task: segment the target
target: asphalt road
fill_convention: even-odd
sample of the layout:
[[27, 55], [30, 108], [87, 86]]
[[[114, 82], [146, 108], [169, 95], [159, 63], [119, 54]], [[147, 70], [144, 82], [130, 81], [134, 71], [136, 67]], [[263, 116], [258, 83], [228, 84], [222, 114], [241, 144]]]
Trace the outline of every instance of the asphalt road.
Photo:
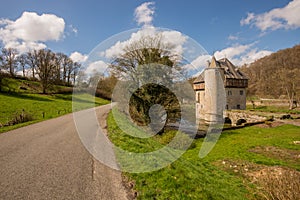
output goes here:
[[[69, 114], [64, 116], [28, 126], [8, 132], [0, 134], [0, 199], [75, 199], [119, 199], [117, 200], [126, 199], [126, 191], [122, 183], [121, 173], [106, 166], [95, 160], [82, 144], [76, 131], [73, 119], [73, 115]], [[105, 117], [110, 108], [110, 105], [97, 107], [97, 115], [102, 127], [105, 127]], [[92, 110], [83, 112], [94, 112]]]

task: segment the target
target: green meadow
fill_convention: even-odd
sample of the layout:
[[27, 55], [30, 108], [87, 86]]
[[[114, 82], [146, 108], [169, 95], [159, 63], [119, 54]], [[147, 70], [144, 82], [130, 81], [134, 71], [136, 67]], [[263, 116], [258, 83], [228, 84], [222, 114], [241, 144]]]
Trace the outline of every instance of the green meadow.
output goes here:
[[[46, 95], [44, 94], [39, 94], [40, 90], [40, 86], [39, 82], [35, 82], [23, 80], [5, 79], [5, 83], [10, 86], [6, 88], [4, 86], [4, 92], [0, 93], [0, 124], [4, 127], [0, 127], [0, 132], [4, 132], [10, 130], [23, 126], [34, 123], [44, 120], [60, 116], [72, 112], [72, 88], [69, 88], [61, 86], [54, 86], [51, 91], [52, 93]], [[75, 98], [76, 104], [76, 111], [79, 110], [93, 107], [103, 105], [109, 103], [109, 101], [100, 98], [94, 97], [92, 95], [85, 93], [80, 94], [76, 94]], [[22, 123], [18, 123], [14, 125], [10, 126], [3, 126], [6, 124], [15, 120], [15, 119], [20, 117], [21, 114], [27, 118], [26, 122]], [[59, 94], [58, 92], [67, 90], [67, 93], [63, 93]], [[26, 88], [26, 90], [21, 90], [20, 87]]]
[[[284, 190], [291, 186], [286, 183], [294, 184], [290, 187], [300, 187], [299, 178], [300, 165], [298, 156], [300, 153], [300, 146], [292, 142], [300, 140], [300, 127], [289, 125], [285, 125], [272, 128], [248, 127], [241, 129], [224, 131], [213, 149], [207, 156], [202, 159], [198, 156], [204, 138], [195, 140], [187, 151], [177, 160], [166, 167], [157, 171], [142, 173], [123, 173], [131, 184], [132, 193], [137, 193], [138, 199], [237, 199], [268, 199], [275, 193], [278, 188]], [[166, 132], [162, 135], [158, 135], [145, 139], [134, 137], [127, 134], [122, 131], [115, 122], [114, 115], [110, 114], [108, 118], [108, 124], [109, 136], [114, 144], [123, 149], [132, 152], [149, 152], [160, 148], [165, 144], [171, 141], [174, 135], [174, 131]], [[255, 182], [251, 175], [262, 170], [274, 169], [272, 167], [279, 167], [283, 169], [290, 170], [297, 175], [291, 180], [288, 179], [281, 185], [268, 176], [268, 185], [273, 186], [277, 189], [270, 189], [262, 185], [259, 181]], [[124, 156], [116, 149], [117, 158], [121, 168], [124, 166], [128, 169], [128, 157]], [[294, 194], [289, 194], [292, 199], [299, 196], [299, 190]], [[116, 116], [123, 121], [126, 125], [126, 119], [121, 116]], [[125, 130], [135, 131], [139, 131], [128, 128]], [[271, 151], [264, 151], [269, 148]]]

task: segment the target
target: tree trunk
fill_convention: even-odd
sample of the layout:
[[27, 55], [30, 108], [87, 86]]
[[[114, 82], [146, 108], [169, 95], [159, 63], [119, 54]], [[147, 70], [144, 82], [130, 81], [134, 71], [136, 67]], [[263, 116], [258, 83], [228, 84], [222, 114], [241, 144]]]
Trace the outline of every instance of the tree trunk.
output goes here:
[[12, 64], [10, 64], [10, 74], [13, 78], [14, 76], [14, 70]]
[[33, 68], [32, 66], [32, 75], [34, 79], [35, 77], [34, 66]]
[[25, 66], [23, 66], [23, 77], [25, 77]]

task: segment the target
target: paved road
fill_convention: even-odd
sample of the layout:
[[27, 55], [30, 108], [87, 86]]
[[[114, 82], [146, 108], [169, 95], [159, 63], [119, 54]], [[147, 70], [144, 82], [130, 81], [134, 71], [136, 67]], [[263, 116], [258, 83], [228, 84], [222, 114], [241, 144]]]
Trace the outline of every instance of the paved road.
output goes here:
[[[84, 147], [81, 142], [76, 131], [73, 119], [73, 115], [69, 114], [58, 118], [49, 120], [1, 134], [0, 135], [0, 199], [85, 199], [126, 199], [126, 192], [122, 184], [121, 173], [105, 166], [93, 158]], [[110, 108], [110, 104], [97, 108], [97, 114], [99, 118], [101, 126], [105, 127], [104, 121], [106, 115]]]

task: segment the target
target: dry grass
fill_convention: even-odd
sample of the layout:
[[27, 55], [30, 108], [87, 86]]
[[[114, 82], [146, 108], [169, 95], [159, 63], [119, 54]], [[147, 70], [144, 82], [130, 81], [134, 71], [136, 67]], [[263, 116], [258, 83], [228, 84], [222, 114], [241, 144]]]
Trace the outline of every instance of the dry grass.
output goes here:
[[258, 146], [248, 151], [252, 152], [264, 155], [268, 157], [278, 159], [283, 160], [287, 162], [299, 164], [300, 156], [300, 152], [296, 150], [284, 149], [272, 146]]
[[295, 200], [300, 199], [300, 172], [290, 168], [278, 166], [268, 166], [255, 164], [247, 161], [223, 160], [223, 161], [215, 163], [216, 165], [220, 166], [225, 170], [248, 179], [251, 183], [256, 185], [255, 189], [249, 187], [249, 190], [251, 190], [262, 199], [273, 200]]
[[300, 172], [293, 169], [282, 167], [273, 166], [271, 167], [265, 167], [257, 171], [250, 172], [246, 173], [246, 176], [249, 177], [252, 182], [262, 187], [261, 189], [266, 195], [266, 199], [279, 200], [295, 200], [300, 199]]

